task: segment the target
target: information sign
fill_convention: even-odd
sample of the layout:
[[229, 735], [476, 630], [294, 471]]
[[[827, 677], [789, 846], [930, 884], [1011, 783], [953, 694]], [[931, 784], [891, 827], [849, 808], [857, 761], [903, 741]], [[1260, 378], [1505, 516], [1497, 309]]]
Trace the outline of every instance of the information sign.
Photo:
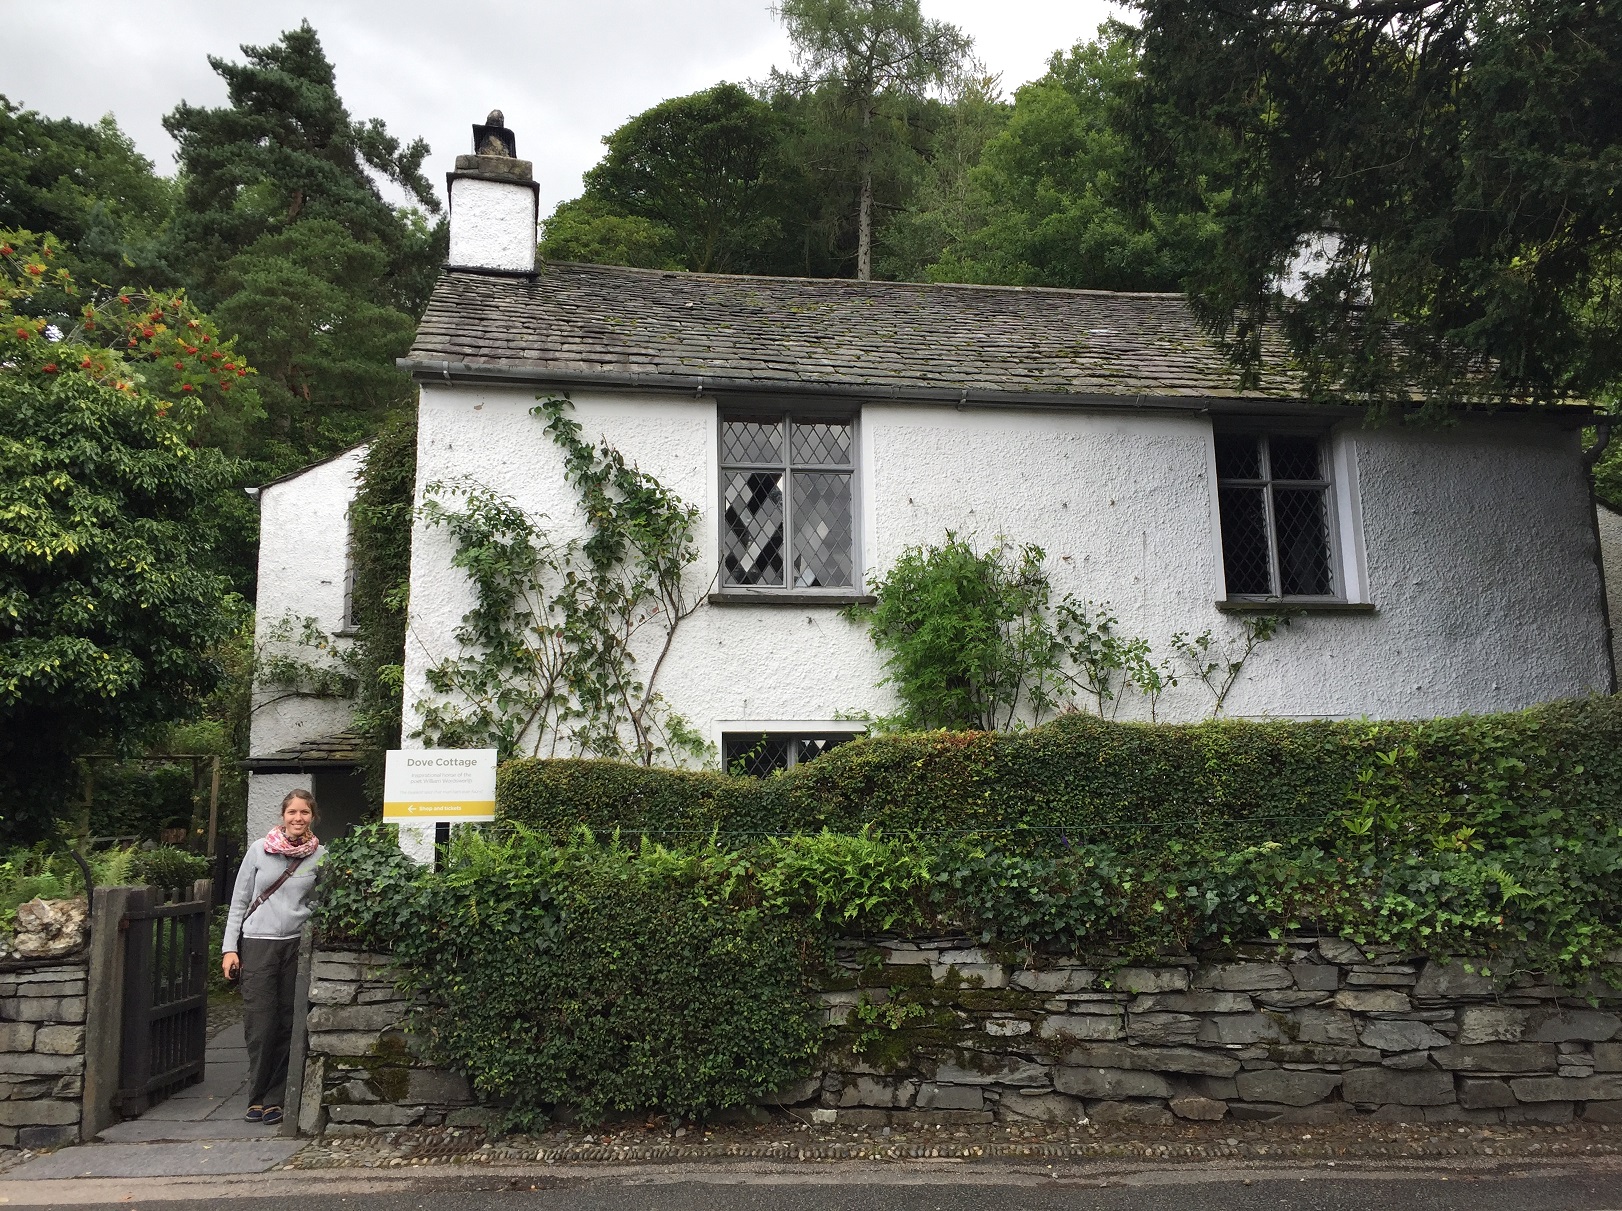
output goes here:
[[432, 750], [391, 750], [386, 753], [383, 818], [390, 823], [453, 821], [462, 823], [494, 821], [497, 756], [496, 749]]

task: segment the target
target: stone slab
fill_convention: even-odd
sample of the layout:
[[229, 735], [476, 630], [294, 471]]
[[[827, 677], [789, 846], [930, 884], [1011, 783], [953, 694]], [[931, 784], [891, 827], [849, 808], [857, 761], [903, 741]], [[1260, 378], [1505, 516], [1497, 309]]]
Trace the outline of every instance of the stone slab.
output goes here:
[[1343, 1099], [1349, 1103], [1382, 1104], [1394, 1103], [1406, 1106], [1428, 1106], [1452, 1103], [1456, 1101], [1453, 1078], [1450, 1073], [1433, 1070], [1407, 1071], [1364, 1068], [1345, 1073], [1342, 1089]]
[[1169, 1098], [1173, 1092], [1168, 1081], [1156, 1073], [1140, 1070], [1105, 1068], [1080, 1068], [1060, 1066], [1054, 1070], [1054, 1087], [1058, 1092], [1084, 1098], [1114, 1099], [1131, 1098]]
[[1558, 1016], [1549, 1018], [1540, 1023], [1527, 1037], [1530, 1041], [1539, 1042], [1587, 1041], [1594, 1042], [1607, 1041], [1616, 1035], [1622, 1023], [1617, 1014], [1590, 1010], [1567, 1010]]
[[1197, 992], [1146, 994], [1137, 996], [1128, 1007], [1132, 1014], [1159, 1013], [1235, 1013], [1250, 1012], [1253, 1008], [1251, 998], [1245, 993], [1221, 991], [1195, 991]]
[[1476, 972], [1466, 971], [1462, 962], [1456, 961], [1446, 963], [1431, 961], [1426, 963], [1414, 989], [1414, 995], [1422, 998], [1483, 997], [1494, 995], [1498, 989], [1495, 981]]
[[1337, 991], [1339, 987], [1339, 969], [1333, 965], [1310, 963], [1296, 963], [1290, 965], [1289, 970], [1297, 988], [1306, 991]]
[[1555, 1045], [1549, 1044], [1527, 1043], [1489, 1043], [1466, 1046], [1454, 1045], [1433, 1050], [1432, 1057], [1439, 1067], [1453, 1071], [1501, 1074], [1555, 1072], [1557, 1061]]
[[164, 1144], [108, 1143], [69, 1148], [35, 1158], [0, 1175], [0, 1183], [11, 1181], [49, 1180], [75, 1178], [133, 1178], [262, 1173], [287, 1160], [306, 1144], [304, 1140], [275, 1138], [249, 1141], [193, 1141]]
[[156, 1118], [150, 1113], [139, 1118], [114, 1125], [102, 1131], [97, 1139], [104, 1142], [126, 1144], [151, 1144], [176, 1141], [265, 1140], [278, 1138], [279, 1126], [242, 1122], [241, 1114], [246, 1102], [241, 1108], [229, 1117], [191, 1121]]
[[1087, 991], [1092, 987], [1097, 974], [1094, 970], [1076, 967], [1060, 967], [1048, 970], [1019, 969], [1014, 972], [1011, 978], [1011, 986], [1021, 990], [1050, 993], [1069, 993]]
[[1122, 1017], [1111, 1014], [1055, 1014], [1044, 1018], [1039, 1027], [1039, 1036], [1046, 1039], [1092, 1040], [1104, 1041], [1121, 1039], [1125, 1033]]
[[1173, 1072], [1215, 1077], [1232, 1077], [1240, 1071], [1241, 1060], [1220, 1052], [1186, 1048], [1135, 1047], [1120, 1043], [1087, 1043], [1071, 1048], [1064, 1053], [1064, 1063], [1080, 1067], [1107, 1067], [1162, 1072]]
[[1448, 1046], [1451, 1041], [1423, 1022], [1382, 1019], [1364, 1022], [1360, 1034], [1364, 1045], [1386, 1051], [1403, 1052]]
[[1580, 1101], [1597, 1101], [1622, 1100], [1622, 1074], [1584, 1077], [1526, 1077], [1511, 1079], [1508, 1085], [1521, 1102]]
[[1296, 1107], [1309, 1105], [1325, 1100], [1341, 1082], [1341, 1075], [1321, 1072], [1279, 1070], [1242, 1071], [1237, 1078], [1238, 1097], [1249, 1102], [1277, 1103]]
[[1236, 963], [1200, 969], [1197, 986], [1225, 991], [1255, 991], [1292, 989], [1297, 986], [1289, 968], [1280, 964], [1260, 963]]
[[1458, 1015], [1459, 1029], [1455, 1042], [1460, 1045], [1473, 1045], [1498, 1042], [1518, 1042], [1523, 1038], [1528, 1017], [1527, 1012], [1513, 1007], [1490, 1005], [1466, 1006]]
[[1035, 1093], [1006, 1096], [998, 1103], [997, 1115], [1004, 1120], [1026, 1120], [1048, 1122], [1086, 1122], [1085, 1105], [1077, 1099], [1056, 1093]]
[[1111, 978], [1110, 986], [1117, 991], [1138, 994], [1150, 994], [1185, 991], [1191, 986], [1188, 971], [1182, 968], [1141, 968], [1127, 967], [1116, 971]]

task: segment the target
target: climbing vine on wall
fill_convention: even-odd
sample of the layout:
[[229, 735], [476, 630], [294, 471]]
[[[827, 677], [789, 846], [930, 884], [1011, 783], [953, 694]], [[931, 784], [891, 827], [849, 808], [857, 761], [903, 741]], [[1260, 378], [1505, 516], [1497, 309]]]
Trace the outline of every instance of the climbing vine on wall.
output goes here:
[[460, 654], [432, 666], [426, 674], [431, 694], [418, 702], [419, 739], [447, 747], [495, 746], [506, 757], [522, 754], [609, 757], [649, 765], [703, 754], [704, 740], [655, 688], [679, 626], [701, 600], [684, 589], [687, 570], [698, 559], [694, 533], [700, 512], [632, 464], [611, 444], [587, 442], [566, 398], [553, 396], [532, 409], [564, 456], [565, 478], [577, 490], [586, 536], [559, 541], [509, 498], [466, 479], [429, 484], [420, 513], [428, 525], [448, 529], [457, 547], [451, 564], [468, 574], [477, 600], [455, 632]]

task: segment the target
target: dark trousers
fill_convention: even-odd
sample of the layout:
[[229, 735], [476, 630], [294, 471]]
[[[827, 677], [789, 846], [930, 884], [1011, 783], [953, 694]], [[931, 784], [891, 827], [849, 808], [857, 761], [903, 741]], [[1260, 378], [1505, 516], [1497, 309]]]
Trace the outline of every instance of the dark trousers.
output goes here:
[[278, 1107], [284, 1105], [293, 1019], [299, 939], [259, 939], [242, 937], [240, 943], [242, 997], [245, 1005], [245, 1035], [250, 1067], [249, 1104]]

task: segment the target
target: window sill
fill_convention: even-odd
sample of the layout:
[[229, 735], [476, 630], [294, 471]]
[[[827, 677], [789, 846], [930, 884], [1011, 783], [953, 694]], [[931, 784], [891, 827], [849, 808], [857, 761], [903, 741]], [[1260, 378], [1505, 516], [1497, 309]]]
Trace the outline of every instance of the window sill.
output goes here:
[[357, 628], [346, 628], [337, 630], [331, 633], [334, 638], [340, 638], [349, 639], [358, 638], [362, 632]]
[[708, 603], [713, 606], [773, 606], [796, 607], [819, 606], [840, 608], [855, 605], [876, 605], [876, 597], [853, 592], [728, 591], [709, 593]]
[[1291, 612], [1373, 614], [1377, 607], [1372, 603], [1313, 600], [1274, 599], [1268, 600], [1246, 599], [1223, 599], [1215, 602], [1215, 609], [1225, 613], [1274, 613]]

